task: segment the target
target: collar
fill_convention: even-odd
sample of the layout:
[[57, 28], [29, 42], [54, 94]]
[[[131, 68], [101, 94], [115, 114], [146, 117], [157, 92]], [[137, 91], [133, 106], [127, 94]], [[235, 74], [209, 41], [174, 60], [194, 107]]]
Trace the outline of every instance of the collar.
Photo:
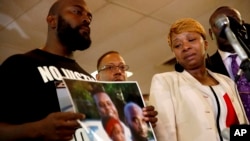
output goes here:
[[218, 53], [219, 53], [223, 61], [224, 61], [231, 55], [235, 54], [237, 53], [232, 53], [223, 51], [219, 49], [218, 48]]

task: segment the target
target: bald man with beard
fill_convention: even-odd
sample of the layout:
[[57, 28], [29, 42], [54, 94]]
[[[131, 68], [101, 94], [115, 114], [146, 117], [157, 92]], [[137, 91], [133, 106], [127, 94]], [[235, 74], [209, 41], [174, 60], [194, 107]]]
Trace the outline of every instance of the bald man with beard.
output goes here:
[[[74, 52], [88, 49], [91, 45], [90, 32], [90, 24], [92, 19], [92, 15], [84, 0], [57, 0], [51, 7], [46, 19], [48, 27], [47, 39], [43, 47], [35, 49], [23, 54], [19, 54], [11, 56], [4, 61], [0, 68], [0, 83], [1, 87], [0, 102], [1, 111], [0, 122], [0, 141], [11, 141], [15, 140], [22, 141], [67, 141], [72, 139], [75, 132], [80, 126], [78, 120], [84, 119], [85, 115], [79, 113], [65, 112], [61, 112], [60, 109], [57, 97], [55, 82], [62, 79], [63, 77], [72, 78], [76, 78], [84, 80], [95, 80], [92, 76], [83, 69], [74, 59]], [[69, 73], [75, 75], [73, 76], [67, 74]]]
[[124, 108], [124, 112], [126, 124], [129, 128], [131, 132], [132, 136], [132, 140], [135, 141], [148, 141], [148, 127], [147, 123], [144, 119], [143, 112], [140, 106], [133, 102], [130, 102], [126, 104]]

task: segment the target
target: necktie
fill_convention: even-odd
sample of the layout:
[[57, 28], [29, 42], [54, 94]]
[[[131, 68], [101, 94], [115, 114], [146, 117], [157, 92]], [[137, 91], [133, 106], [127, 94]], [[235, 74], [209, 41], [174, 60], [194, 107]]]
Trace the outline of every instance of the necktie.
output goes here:
[[236, 61], [237, 55], [238, 54], [233, 54], [235, 55], [230, 55], [231, 59], [232, 59], [231, 63], [231, 67], [232, 73], [235, 79], [235, 75], [236, 76], [239, 69], [239, 66]]
[[[244, 107], [249, 121], [250, 119], [250, 81], [249, 83], [244, 75], [244, 71], [243, 73], [240, 77], [237, 82], [236, 82], [239, 93]], [[237, 55], [230, 55], [230, 56], [232, 60], [231, 65], [232, 73], [234, 76], [234, 77], [236, 76], [239, 69], [239, 66], [236, 61]]]

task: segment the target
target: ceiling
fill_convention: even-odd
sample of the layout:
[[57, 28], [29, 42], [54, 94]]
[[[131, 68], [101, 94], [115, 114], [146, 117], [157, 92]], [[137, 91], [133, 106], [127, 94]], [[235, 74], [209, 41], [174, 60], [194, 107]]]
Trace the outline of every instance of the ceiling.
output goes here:
[[[104, 53], [110, 50], [115, 50], [120, 52], [134, 74], [128, 80], [137, 81], [141, 89], [142, 93], [148, 93], [150, 86], [152, 76], [156, 73], [173, 70], [172, 64], [166, 64], [167, 61], [173, 59], [173, 55], [168, 46], [166, 39], [167, 33], [171, 23], [179, 18], [188, 17], [195, 18], [205, 26], [206, 30], [209, 28], [208, 19], [212, 12], [219, 6], [226, 5], [234, 7], [240, 11], [244, 20], [250, 22], [249, 8], [250, 4], [250, 0], [86, 0], [87, 3], [93, 14], [93, 21], [91, 24], [91, 35], [93, 43], [91, 47], [85, 51], [80, 52], [76, 52], [75, 57], [79, 64], [89, 72], [95, 71], [97, 59]], [[39, 48], [43, 46], [45, 42], [47, 31], [46, 16], [49, 9], [54, 0], [0, 0], [0, 64], [10, 55], [18, 53], [22, 53], [34, 48]], [[215, 43], [208, 37], [209, 45], [209, 55], [215, 51]]]

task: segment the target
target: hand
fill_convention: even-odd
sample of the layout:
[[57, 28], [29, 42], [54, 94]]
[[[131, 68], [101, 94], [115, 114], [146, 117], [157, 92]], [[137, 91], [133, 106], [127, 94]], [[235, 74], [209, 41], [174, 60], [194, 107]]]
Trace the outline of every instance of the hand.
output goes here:
[[143, 108], [143, 112], [145, 119], [145, 121], [150, 122], [153, 128], [154, 126], [155, 128], [156, 124], [157, 120], [158, 122], [158, 118], [156, 117], [158, 114], [157, 110], [156, 112], [154, 106], [150, 105], [151, 106], [147, 106]]
[[81, 120], [85, 118], [85, 115], [77, 113], [67, 112], [58, 112], [56, 113], [52, 113], [47, 116], [47, 117], [40, 121], [38, 123], [39, 130], [41, 131], [41, 135], [44, 140], [57, 141], [68, 141], [72, 139], [76, 129], [80, 127], [79, 122], [78, 124], [77, 120]]

